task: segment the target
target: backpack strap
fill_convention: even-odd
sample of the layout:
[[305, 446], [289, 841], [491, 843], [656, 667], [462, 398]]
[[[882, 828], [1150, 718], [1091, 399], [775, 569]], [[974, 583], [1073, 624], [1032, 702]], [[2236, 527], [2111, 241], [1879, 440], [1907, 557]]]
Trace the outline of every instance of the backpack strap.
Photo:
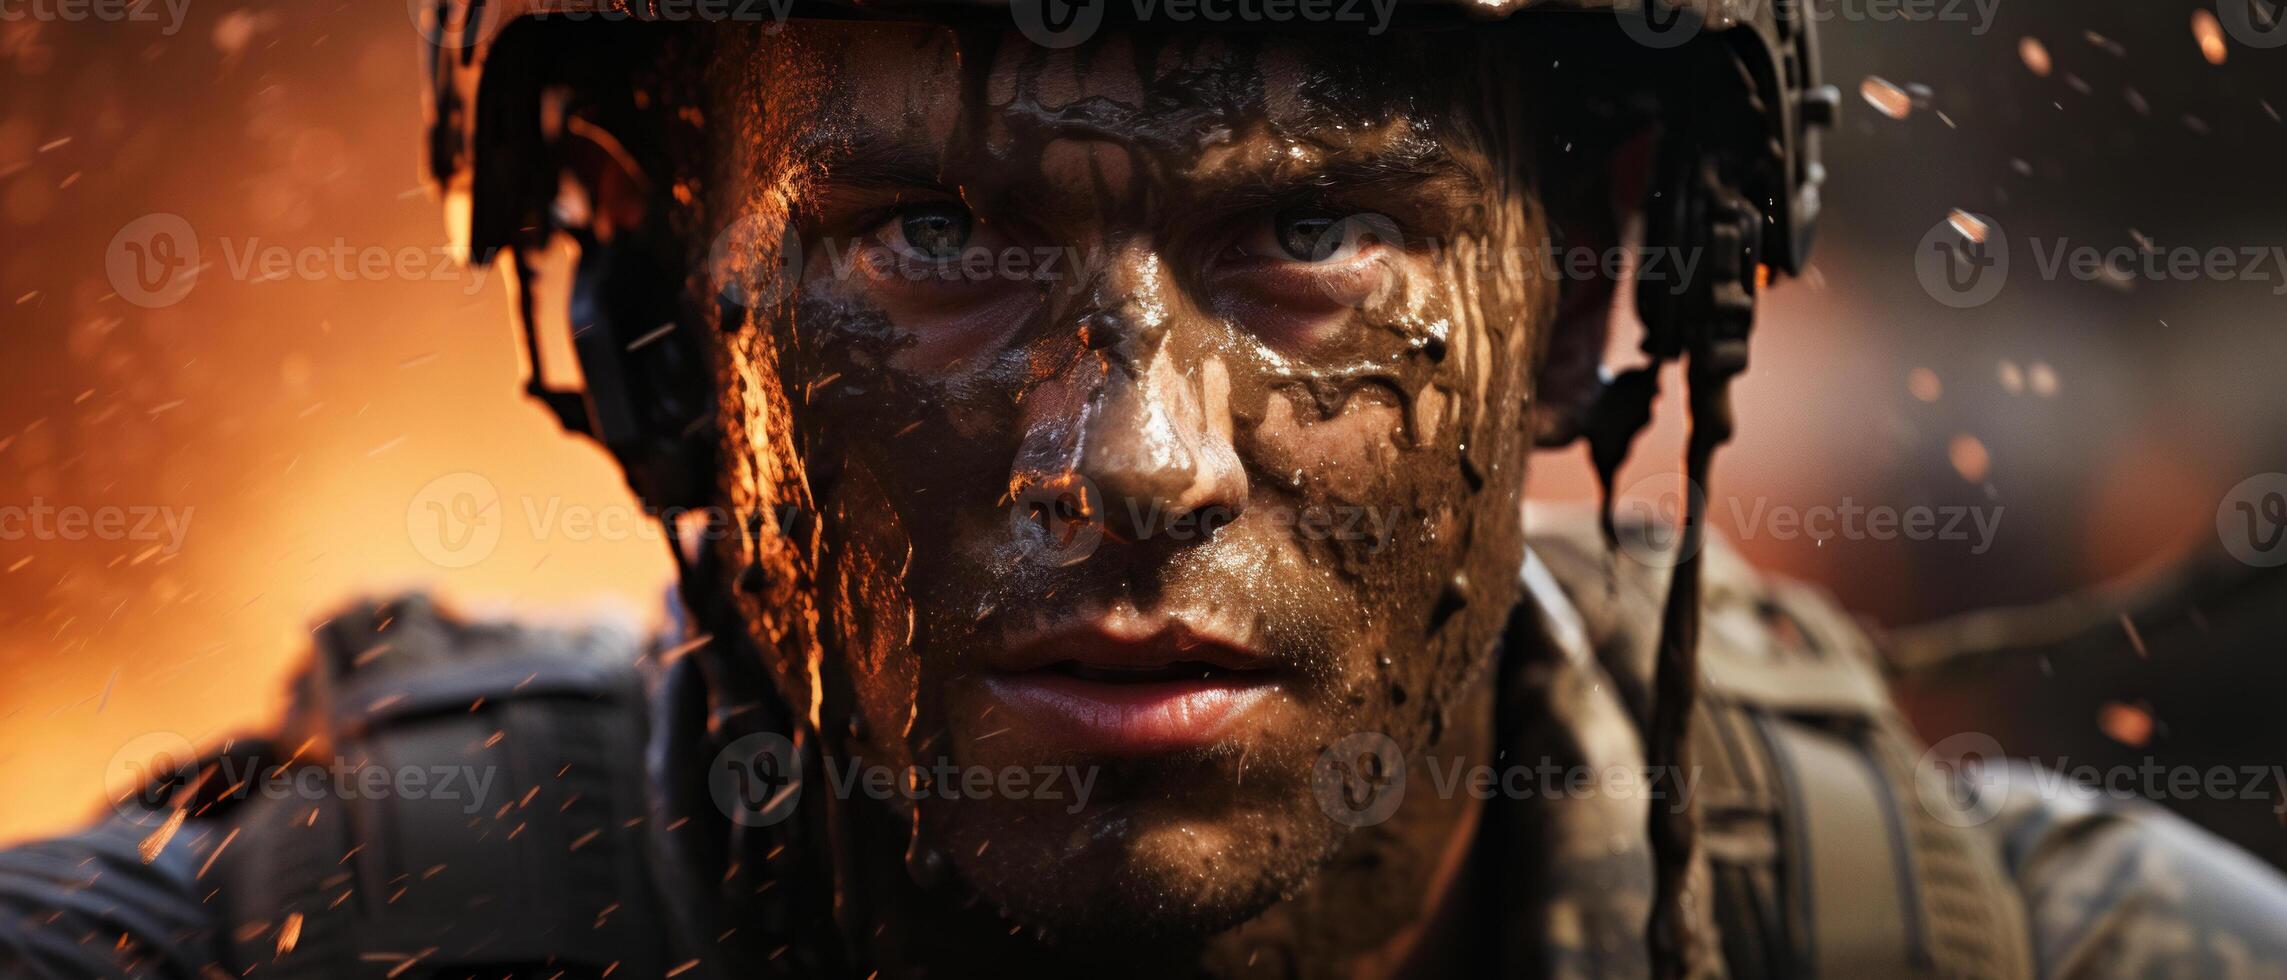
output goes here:
[[[1917, 764], [1924, 750], [1890, 700], [1870, 637], [1829, 599], [1810, 588], [1763, 578], [1720, 542], [1710, 540], [1706, 557], [1701, 698], [1692, 720], [1692, 745], [1703, 848], [1727, 965], [1736, 976], [1925, 977], [2027, 977], [2033, 972], [2025, 910], [1990, 833], [1947, 821], [1959, 811], [1922, 805], [1947, 791], [1937, 773]], [[1642, 718], [1665, 573], [1626, 556], [1653, 553], [1642, 526], [1618, 528], [1630, 545], [1608, 552], [1590, 521], [1541, 520], [1532, 546], [1555, 573], [1614, 683]]]

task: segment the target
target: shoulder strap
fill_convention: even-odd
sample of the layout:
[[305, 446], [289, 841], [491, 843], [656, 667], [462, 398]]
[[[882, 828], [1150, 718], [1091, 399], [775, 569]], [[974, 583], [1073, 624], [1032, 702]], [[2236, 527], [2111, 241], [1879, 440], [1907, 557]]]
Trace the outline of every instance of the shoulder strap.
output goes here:
[[[1727, 963], [1736, 976], [1945, 977], [2025, 977], [2033, 971], [2023, 906], [1988, 834], [1949, 823], [1920, 803], [1936, 774], [1916, 765], [1922, 749], [1889, 698], [1869, 636], [1829, 600], [1812, 589], [1762, 578], [1718, 541], [1708, 542], [1702, 639], [1703, 695], [1693, 720], [1692, 740], [1702, 837]], [[1641, 692], [1657, 631], [1659, 572], [1627, 557], [1643, 548], [1607, 552], [1591, 524], [1544, 521], [1534, 543], [1577, 608], [1597, 655], [1625, 693]], [[1623, 526], [1622, 536], [1646, 532]]]

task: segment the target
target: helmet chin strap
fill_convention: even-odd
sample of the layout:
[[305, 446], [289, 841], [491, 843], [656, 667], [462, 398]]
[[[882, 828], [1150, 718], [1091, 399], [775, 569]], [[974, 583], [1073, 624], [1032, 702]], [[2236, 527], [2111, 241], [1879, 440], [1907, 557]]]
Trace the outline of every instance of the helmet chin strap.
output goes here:
[[[1698, 657], [1707, 494], [1714, 451], [1732, 437], [1735, 426], [1729, 385], [1745, 368], [1758, 279], [1763, 216], [1717, 162], [1694, 151], [1687, 136], [1662, 155], [1668, 209], [1651, 214], [1649, 241], [1702, 249], [1709, 268], [1683, 295], [1654, 297], [1651, 287], [1639, 284], [1652, 363], [1623, 373], [1604, 387], [1585, 432], [1602, 491], [1600, 522], [1608, 547], [1617, 547], [1613, 494], [1614, 479], [1636, 436], [1649, 424], [1661, 366], [1672, 359], [1684, 363], [1689, 419], [1682, 488], [1685, 503], [1672, 576], [1664, 602], [1648, 716], [1640, 722], [1654, 799], [1682, 798], [1679, 783], [1690, 764], [1689, 727], [1699, 682]], [[1707, 896], [1691, 897], [1692, 871], [1698, 857], [1698, 815], [1693, 807], [1650, 807], [1647, 830], [1654, 856], [1655, 892], [1647, 936], [1655, 978], [1697, 977], [1720, 973], [1720, 945], [1703, 920]]]

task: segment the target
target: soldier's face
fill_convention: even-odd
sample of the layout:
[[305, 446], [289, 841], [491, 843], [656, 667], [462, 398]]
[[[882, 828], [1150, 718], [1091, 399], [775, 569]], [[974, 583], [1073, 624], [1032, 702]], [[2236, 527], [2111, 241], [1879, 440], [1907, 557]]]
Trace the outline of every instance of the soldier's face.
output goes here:
[[[726, 331], [727, 498], [762, 521], [761, 535], [726, 544], [731, 562], [764, 564], [739, 597], [789, 699], [844, 757], [934, 771], [884, 804], [915, 827], [917, 863], [947, 862], [964, 885], [1040, 924], [1198, 931], [1238, 922], [1296, 886], [1343, 841], [1342, 795], [1312, 789], [1322, 750], [1353, 732], [1382, 732], [1410, 751], [1435, 741], [1467, 685], [1481, 682], [1514, 595], [1530, 376], [1546, 285], [1503, 264], [1538, 244], [1543, 230], [1515, 165], [1529, 139], [1475, 94], [1490, 75], [1456, 79], [1449, 37], [1425, 42], [1105, 37], [1068, 51], [929, 28], [798, 24], [716, 55], [713, 113], [725, 124], [707, 194], [711, 222], [787, 216], [802, 245], [782, 303], [760, 269], [746, 272], [753, 308]], [[781, 520], [791, 500], [819, 518]]]

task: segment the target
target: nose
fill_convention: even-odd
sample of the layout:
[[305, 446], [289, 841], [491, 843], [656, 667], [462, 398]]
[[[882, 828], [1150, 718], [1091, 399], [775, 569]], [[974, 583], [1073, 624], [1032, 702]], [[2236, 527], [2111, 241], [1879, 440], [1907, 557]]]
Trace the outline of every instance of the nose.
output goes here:
[[[1078, 327], [1093, 357], [1083, 357], [1072, 370], [1093, 382], [1093, 389], [1070, 406], [1080, 413], [1065, 464], [1091, 488], [1088, 503], [1108, 537], [1126, 541], [1164, 540], [1173, 543], [1205, 539], [1238, 518], [1246, 503], [1247, 479], [1234, 445], [1228, 374], [1211, 341], [1212, 322], [1190, 311], [1160, 280], [1149, 262], [1109, 275]], [[1054, 474], [1030, 474], [1034, 483]]]
[[1103, 522], [1108, 533], [1131, 542], [1159, 538], [1207, 537], [1237, 518], [1245, 503], [1246, 480], [1231, 439], [1226, 376], [1218, 359], [1186, 370], [1162, 349], [1138, 364], [1119, 356], [1109, 356], [1105, 379], [1083, 427], [1077, 472], [1094, 486], [1104, 503]]

